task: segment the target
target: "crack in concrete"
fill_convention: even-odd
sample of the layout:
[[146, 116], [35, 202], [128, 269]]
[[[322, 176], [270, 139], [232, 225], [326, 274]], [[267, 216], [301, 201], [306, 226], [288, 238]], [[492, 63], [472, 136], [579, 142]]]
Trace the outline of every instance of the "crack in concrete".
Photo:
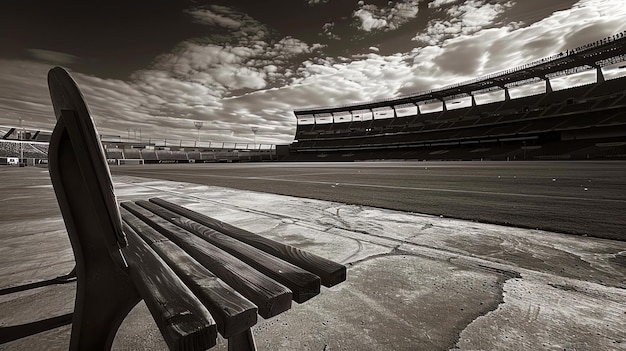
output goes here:
[[497, 283], [498, 287], [499, 298], [492, 303], [488, 304], [488, 309], [483, 313], [478, 315], [466, 324], [458, 333], [455, 340], [447, 350], [454, 351], [458, 351], [462, 350], [457, 346], [461, 340], [461, 334], [468, 328], [477, 320], [482, 317], [484, 317], [497, 310], [504, 302], [504, 286], [507, 281], [511, 279], [522, 279], [520, 274], [516, 272], [513, 272], [485, 266], [481, 266], [486, 270], [494, 273], [498, 275]]

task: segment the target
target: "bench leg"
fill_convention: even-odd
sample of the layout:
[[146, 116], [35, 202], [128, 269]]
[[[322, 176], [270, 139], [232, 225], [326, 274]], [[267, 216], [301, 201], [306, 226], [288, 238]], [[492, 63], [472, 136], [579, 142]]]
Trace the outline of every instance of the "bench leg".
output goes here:
[[105, 273], [101, 270], [87, 269], [87, 272], [81, 272], [80, 265], [78, 271], [76, 302], [75, 306], [70, 344], [70, 350], [110, 350], [112, 344], [120, 325], [128, 314], [141, 299], [138, 293], [126, 274], [120, 271], [116, 272], [110, 271]]
[[247, 330], [239, 334], [234, 335], [228, 338], [228, 351], [255, 351], [257, 350], [253, 335], [250, 329]]
[[[111, 254], [104, 245], [90, 245], [89, 241], [79, 240], [79, 233], [97, 238], [103, 235], [103, 229], [94, 223], [94, 217], [87, 212], [73, 216], [74, 220], [66, 225], [74, 249], [76, 261], [75, 273], [77, 277], [76, 297], [70, 344], [70, 350], [109, 350], [113, 342], [118, 329], [126, 316], [141, 299], [128, 273], [119, 267], [111, 258]], [[77, 192], [67, 196], [72, 197], [81, 192]]]
[[130, 310], [140, 301], [140, 297], [125, 269], [124, 259], [116, 244], [112, 245], [103, 238], [114, 236], [111, 227], [104, 221], [102, 213], [106, 212], [99, 207], [99, 197], [93, 194], [87, 180], [82, 173], [62, 118], [57, 124], [50, 143], [49, 160], [50, 176], [75, 256], [76, 264], [75, 270], [63, 278], [70, 280], [74, 274], [77, 278], [76, 296], [70, 343], [70, 350], [109, 350], [119, 327]]

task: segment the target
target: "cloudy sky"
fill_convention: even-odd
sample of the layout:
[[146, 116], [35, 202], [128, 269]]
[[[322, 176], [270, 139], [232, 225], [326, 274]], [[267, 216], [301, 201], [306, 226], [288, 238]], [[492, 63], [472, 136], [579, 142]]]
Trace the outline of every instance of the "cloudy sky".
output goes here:
[[55, 64], [67, 68], [80, 85], [101, 134], [137, 137], [140, 129], [142, 137], [195, 140], [198, 136], [193, 122], [202, 120], [201, 141], [252, 142], [251, 126], [258, 126], [257, 143], [291, 143], [295, 133], [294, 109], [370, 101], [389, 98], [439, 87], [506, 69], [558, 53], [626, 30], [626, 7], [623, 0], [418, 0], [392, 1], [303, 0], [227, 1], [189, 0], [162, 1], [134, 0], [84, 1], [4, 0], [0, 6], [0, 126], [16, 126], [21, 116], [26, 127], [52, 130], [54, 118], [47, 89], [46, 73]]

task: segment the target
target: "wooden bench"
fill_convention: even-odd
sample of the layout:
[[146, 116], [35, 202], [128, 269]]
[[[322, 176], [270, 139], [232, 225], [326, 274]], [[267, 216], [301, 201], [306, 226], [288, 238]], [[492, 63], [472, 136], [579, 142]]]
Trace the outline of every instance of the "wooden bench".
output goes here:
[[55, 67], [48, 73], [48, 83], [57, 123], [51, 138], [49, 153], [49, 169], [52, 182], [74, 252], [76, 263], [77, 289], [70, 344], [72, 350], [110, 349], [119, 326], [133, 307], [143, 298], [170, 350], [204, 350], [216, 345], [217, 332], [227, 339], [229, 350], [256, 350], [250, 328], [256, 324], [258, 314], [267, 319], [290, 309], [292, 300], [301, 303], [320, 293], [320, 284], [329, 287], [346, 280], [346, 267], [342, 265], [291, 246], [285, 245], [222, 222], [160, 198], [122, 203], [118, 206], [104, 152], [94, 124], [79, 88], [69, 74], [62, 68]]

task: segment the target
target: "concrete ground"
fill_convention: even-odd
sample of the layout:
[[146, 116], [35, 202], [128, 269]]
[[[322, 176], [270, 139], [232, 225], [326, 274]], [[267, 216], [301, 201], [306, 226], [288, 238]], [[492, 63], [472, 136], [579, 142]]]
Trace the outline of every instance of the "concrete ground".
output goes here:
[[[119, 201], [160, 196], [229, 223], [293, 245], [348, 265], [348, 281], [332, 288], [323, 288], [320, 295], [274, 318], [260, 321], [253, 331], [260, 350], [626, 350], [626, 242], [507, 227], [370, 207], [194, 184], [120, 176], [114, 176]], [[0, 170], [0, 350], [67, 350], [71, 326], [67, 315], [73, 311], [75, 283], [56, 284], [51, 280], [73, 268], [73, 256], [46, 169], [34, 168], [7, 168]], [[113, 348], [119, 350], [158, 350], [167, 348], [145, 305], [140, 304], [132, 311], [119, 330]], [[214, 350], [227, 350], [225, 342], [221, 339]]]

